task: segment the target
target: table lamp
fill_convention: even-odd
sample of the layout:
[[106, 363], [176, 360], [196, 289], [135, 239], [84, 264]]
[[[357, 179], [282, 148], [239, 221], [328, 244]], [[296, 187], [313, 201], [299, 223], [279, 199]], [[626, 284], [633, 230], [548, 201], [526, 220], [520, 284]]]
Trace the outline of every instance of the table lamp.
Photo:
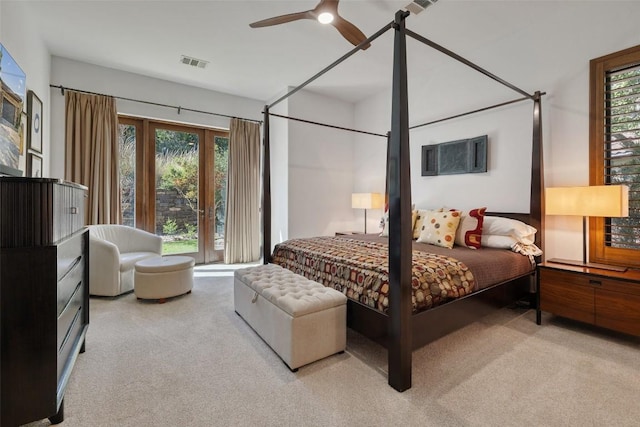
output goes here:
[[381, 209], [384, 204], [384, 196], [380, 193], [352, 193], [352, 208], [357, 209], [364, 209], [364, 233], [367, 234], [367, 209]]
[[626, 267], [613, 266], [604, 264], [587, 263], [587, 248], [586, 231], [587, 217], [628, 217], [628, 187], [624, 185], [604, 185], [600, 186], [545, 188], [545, 214], [551, 215], [583, 216], [583, 262], [563, 259], [550, 259], [549, 262], [619, 271], [625, 271]]

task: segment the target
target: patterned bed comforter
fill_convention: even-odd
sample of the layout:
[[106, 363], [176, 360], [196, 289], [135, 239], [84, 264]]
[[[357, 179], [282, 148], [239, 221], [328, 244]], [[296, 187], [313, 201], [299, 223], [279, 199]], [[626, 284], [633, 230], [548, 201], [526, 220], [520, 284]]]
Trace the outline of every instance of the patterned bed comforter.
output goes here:
[[[379, 242], [358, 240], [340, 237], [317, 237], [304, 239], [292, 239], [279, 244], [274, 249], [272, 262], [324, 285], [339, 290], [349, 298], [357, 300], [370, 307], [386, 312], [388, 308], [389, 281], [388, 274], [388, 244]], [[475, 278], [465, 264], [451, 257], [413, 250], [412, 292], [413, 312], [422, 311], [459, 297], [469, 294], [476, 289]]]

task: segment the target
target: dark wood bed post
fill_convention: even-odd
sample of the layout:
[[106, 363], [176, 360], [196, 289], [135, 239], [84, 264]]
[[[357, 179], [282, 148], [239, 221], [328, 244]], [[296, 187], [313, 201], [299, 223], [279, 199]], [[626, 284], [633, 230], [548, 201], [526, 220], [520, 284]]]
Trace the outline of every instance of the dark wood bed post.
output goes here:
[[543, 250], [544, 240], [544, 179], [543, 156], [542, 117], [542, 95], [540, 91], [535, 91], [533, 99], [534, 103], [533, 114], [532, 158], [531, 171], [531, 184], [530, 205], [531, 225], [535, 227], [538, 231], [536, 235], [536, 244]]
[[410, 13], [403, 11], [398, 11], [395, 16], [394, 26], [395, 30], [391, 130], [389, 149], [388, 176], [389, 198], [389, 302], [388, 382], [396, 390], [401, 392], [411, 388], [412, 357], [412, 314], [411, 291], [412, 265], [411, 194], [410, 176], [407, 73], [405, 19]]
[[[544, 214], [545, 210], [544, 199], [544, 173], [542, 123], [542, 95], [539, 90], [534, 93], [532, 152], [531, 179], [530, 212], [531, 223], [537, 230], [535, 244], [543, 250], [543, 255], [545, 250], [544, 246], [545, 238], [544, 231], [545, 219]], [[540, 300], [539, 277], [538, 271], [536, 268], [535, 279], [535, 299], [534, 303], [536, 311], [536, 322], [539, 326], [541, 322]], [[543, 257], [536, 257], [536, 263], [540, 263]]]
[[262, 205], [263, 227], [263, 263], [268, 264], [271, 260], [271, 197], [270, 174], [270, 143], [269, 120], [269, 107], [265, 105], [263, 112], [264, 119], [263, 136], [263, 192]]

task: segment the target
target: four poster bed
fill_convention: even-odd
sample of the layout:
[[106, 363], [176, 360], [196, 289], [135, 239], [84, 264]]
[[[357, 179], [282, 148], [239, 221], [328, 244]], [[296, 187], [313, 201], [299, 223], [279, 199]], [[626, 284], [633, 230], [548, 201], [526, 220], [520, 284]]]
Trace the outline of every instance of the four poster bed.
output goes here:
[[[412, 241], [413, 230], [409, 160], [409, 130], [418, 127], [526, 100], [533, 100], [533, 124], [530, 207], [529, 213], [515, 214], [492, 213], [487, 214], [517, 219], [537, 228], [535, 244], [541, 248], [543, 238], [542, 195], [543, 181], [542, 158], [541, 92], [530, 94], [506, 82], [456, 54], [407, 29], [404, 22], [409, 12], [398, 11], [393, 21], [328, 67], [265, 108], [264, 113], [263, 239], [264, 263], [274, 262], [312, 279], [339, 289], [343, 285], [342, 291], [349, 296], [347, 320], [349, 327], [386, 346], [388, 353], [388, 383], [397, 390], [403, 391], [411, 387], [411, 366], [412, 350], [470, 323], [499, 306], [514, 301], [528, 291], [535, 281], [535, 266], [528, 257], [505, 250], [482, 249], [477, 252], [464, 247], [457, 251], [432, 247], [425, 251], [424, 244]], [[279, 244], [271, 254], [271, 213], [269, 115], [301, 120], [269, 113], [269, 109], [310, 83], [358, 51], [362, 45], [371, 42], [390, 29], [395, 30], [392, 105], [392, 125], [388, 140], [387, 182], [389, 201], [388, 237], [357, 236], [297, 239]], [[407, 35], [457, 60], [520, 94], [521, 98], [410, 128], [408, 121], [406, 49]], [[430, 283], [434, 290], [427, 298], [420, 294], [420, 274], [433, 266], [433, 257], [446, 258], [446, 264], [434, 269], [448, 275], [446, 283]], [[486, 258], [503, 260], [499, 266], [488, 267]], [[348, 276], [352, 276], [352, 284], [346, 285]]]

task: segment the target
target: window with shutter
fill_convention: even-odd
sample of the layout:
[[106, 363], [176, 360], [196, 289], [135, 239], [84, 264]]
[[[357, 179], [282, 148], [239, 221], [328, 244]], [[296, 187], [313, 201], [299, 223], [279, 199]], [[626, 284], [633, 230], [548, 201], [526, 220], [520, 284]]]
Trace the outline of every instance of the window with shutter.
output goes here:
[[629, 218], [590, 218], [590, 261], [640, 267], [640, 46], [639, 46], [591, 60], [590, 117], [590, 181], [592, 185], [623, 184], [629, 186]]

